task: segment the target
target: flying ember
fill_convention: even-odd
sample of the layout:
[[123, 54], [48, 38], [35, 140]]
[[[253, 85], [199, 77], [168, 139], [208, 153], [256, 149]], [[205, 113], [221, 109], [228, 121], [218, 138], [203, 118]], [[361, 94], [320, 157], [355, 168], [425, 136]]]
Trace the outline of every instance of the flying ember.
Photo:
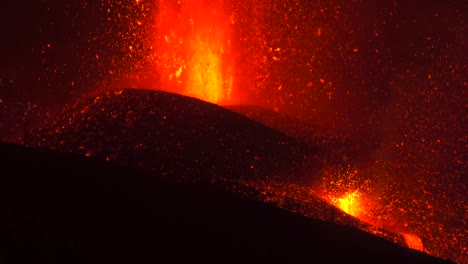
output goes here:
[[[356, 220], [404, 237], [408, 246], [463, 263], [468, 263], [467, 231], [466, 140], [464, 121], [466, 105], [463, 95], [466, 89], [464, 60], [466, 52], [463, 45], [464, 15], [462, 1], [398, 1], [329, 1], [144, 0], [66, 1], [51, 9], [44, 2], [28, 10], [43, 10], [30, 18], [37, 26], [18, 19], [24, 31], [15, 30], [16, 37], [5, 38], [0, 73], [0, 139], [14, 140], [31, 137], [28, 129], [80, 95], [107, 89], [120, 91], [127, 88], [157, 89], [193, 97], [232, 109], [298, 140], [314, 152], [298, 160], [297, 172], [270, 176], [282, 178], [274, 189], [272, 183], [258, 180], [251, 185], [262, 187], [266, 200], [294, 211], [303, 206], [302, 214], [324, 220]], [[260, 170], [256, 165], [263, 157], [253, 156], [248, 172]], [[55, 139], [61, 130], [52, 130], [50, 137]], [[332, 214], [322, 203], [335, 209]], [[8, 19], [3, 18], [9, 35]], [[84, 109], [78, 116], [85, 115], [90, 109]], [[90, 151], [83, 154], [94, 156], [96, 152]], [[110, 111], [110, 104], [101, 111]], [[134, 106], [147, 103], [143, 100]], [[169, 108], [178, 113], [181, 109]]]
[[161, 84], [169, 90], [214, 103], [228, 102], [232, 97], [234, 70], [234, 61], [231, 49], [231, 29], [233, 22], [223, 10], [223, 2], [206, 0], [200, 1], [180, 1], [164, 0], [159, 3], [156, 20], [157, 30], [155, 37], [157, 57], [157, 67], [161, 75]]

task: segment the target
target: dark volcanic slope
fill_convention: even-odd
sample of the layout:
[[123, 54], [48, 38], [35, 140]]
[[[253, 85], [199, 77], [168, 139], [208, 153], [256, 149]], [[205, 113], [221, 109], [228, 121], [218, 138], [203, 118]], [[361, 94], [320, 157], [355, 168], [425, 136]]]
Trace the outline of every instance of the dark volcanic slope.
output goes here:
[[143, 174], [131, 169], [117, 166], [88, 157], [32, 149], [0, 143], [0, 163], [2, 170], [0, 181], [0, 206], [2, 213], [0, 220], [0, 263], [151, 263], [164, 262], [243, 263], [255, 262], [266, 263], [300, 263], [304, 261], [326, 263], [444, 263], [441, 259], [408, 249], [358, 230], [303, 217], [226, 191], [223, 186], [216, 184], [188, 183], [182, 184], [156, 174]]
[[96, 156], [123, 164], [160, 172], [166, 174], [181, 172], [188, 177], [199, 177], [211, 179], [215, 177], [258, 178], [291, 175], [309, 152], [303, 144], [277, 131], [243, 116], [218, 106], [196, 99], [162, 91], [127, 89], [115, 92], [107, 92], [84, 99], [66, 112], [56, 121], [25, 140], [27, 145], [46, 147], [61, 151], [81, 153], [92, 156]]
[[302, 122], [302, 121], [291, 116], [268, 109], [261, 107], [250, 105], [229, 105], [227, 106], [222, 106], [225, 108], [241, 114], [249, 118], [257, 121], [284, 133], [293, 137], [307, 140], [331, 135], [334, 133], [329, 129], [324, 128], [326, 127], [321, 127], [317, 124], [313, 124]]

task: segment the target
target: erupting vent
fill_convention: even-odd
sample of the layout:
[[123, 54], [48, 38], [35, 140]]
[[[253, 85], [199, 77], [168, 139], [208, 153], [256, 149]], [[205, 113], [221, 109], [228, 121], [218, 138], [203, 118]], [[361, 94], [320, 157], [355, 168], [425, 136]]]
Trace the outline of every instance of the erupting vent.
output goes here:
[[[232, 160], [238, 156], [244, 166], [239, 170], [252, 177], [252, 186], [267, 194], [265, 199], [288, 209], [291, 201], [309, 209], [299, 212], [312, 217], [310, 200], [318, 199], [337, 210], [332, 214], [349, 214], [346, 219], [355, 219], [404, 237], [408, 246], [462, 263], [468, 263], [468, 199], [466, 155], [467, 138], [466, 119], [466, 47], [463, 34], [466, 30], [466, 5], [462, 0], [446, 1], [365, 0], [353, 1], [260, 0], [256, 1], [222, 0], [125, 0], [77, 1], [30, 1], [27, 8], [13, 0], [5, 7], [17, 5], [20, 18], [1, 18], [10, 35], [2, 40], [0, 75], [0, 140], [32, 137], [28, 131], [33, 121], [52, 120], [50, 114], [82, 95], [96, 94], [95, 100], [69, 111], [41, 142], [56, 141], [56, 148], [68, 148], [94, 156], [98, 147], [105, 158], [124, 160], [138, 152], [179, 164], [162, 151], [174, 150], [179, 159], [211, 171], [237, 171], [238, 167]], [[259, 147], [259, 141], [266, 142], [271, 140], [254, 132], [247, 134], [245, 125], [232, 123], [217, 132], [217, 123], [201, 114], [206, 107], [230, 108], [294, 139], [294, 146], [280, 139], [266, 145], [273, 149]], [[180, 104], [153, 102], [153, 97], [132, 88], [163, 91], [185, 95]], [[300, 163], [297, 175], [273, 175], [271, 168], [279, 165], [285, 157]], [[201, 157], [222, 160], [217, 168], [202, 158], [196, 160], [185, 157], [188, 147]], [[315, 151], [310, 156], [300, 155], [298, 159], [290, 155], [303, 147]], [[188, 129], [188, 122], [178, 121], [185, 113], [191, 113], [194, 130]], [[198, 139], [193, 145], [182, 143], [196, 132]], [[321, 205], [320, 219], [327, 220], [328, 208]], [[186, 95], [212, 103], [199, 108], [192, 106], [200, 101]], [[278, 177], [283, 180], [273, 189], [270, 177]], [[134, 134], [137, 120], [150, 120], [140, 122], [141, 132]], [[14, 25], [17, 32], [8, 24], [13, 20], [22, 22]], [[112, 120], [103, 127], [98, 125], [103, 120]], [[260, 182], [258, 176], [261, 171], [265, 181]], [[71, 136], [58, 140], [61, 134]], [[213, 148], [206, 152], [206, 144]], [[275, 149], [283, 149], [283, 156]]]
[[232, 26], [233, 22], [223, 9], [222, 1], [197, 0], [177, 1], [164, 0], [159, 2], [156, 26], [156, 46], [157, 66], [161, 74], [161, 85], [169, 90], [198, 98], [213, 103], [229, 102], [232, 97], [234, 70], [234, 61], [231, 44]]
[[361, 203], [360, 202], [359, 198], [360, 194], [357, 190], [355, 191], [347, 194], [339, 198], [335, 198], [331, 197], [330, 199], [332, 203], [345, 212], [353, 216], [358, 217], [363, 213], [364, 209]]

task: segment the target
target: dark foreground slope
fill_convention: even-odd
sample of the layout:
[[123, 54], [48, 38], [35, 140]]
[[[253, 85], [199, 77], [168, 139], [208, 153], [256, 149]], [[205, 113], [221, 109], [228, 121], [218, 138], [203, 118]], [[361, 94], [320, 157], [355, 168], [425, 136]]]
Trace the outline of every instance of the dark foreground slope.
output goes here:
[[440, 259], [403, 247], [361, 231], [307, 218], [228, 192], [220, 185], [197, 183], [177, 183], [159, 175], [139, 172], [133, 169], [119, 167], [91, 158], [42, 150], [36, 150], [14, 145], [0, 144], [0, 163], [2, 170], [0, 181], [0, 206], [2, 213], [0, 220], [0, 263], [143, 263], [199, 261], [215, 263], [237, 262], [284, 263], [314, 262], [329, 263], [444, 263]]

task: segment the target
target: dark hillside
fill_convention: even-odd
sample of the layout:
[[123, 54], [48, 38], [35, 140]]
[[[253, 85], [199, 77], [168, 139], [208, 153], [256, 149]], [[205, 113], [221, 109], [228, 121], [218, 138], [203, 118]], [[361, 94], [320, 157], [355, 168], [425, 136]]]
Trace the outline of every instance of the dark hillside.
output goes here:
[[37, 132], [33, 132], [26, 140], [26, 145], [50, 148], [58, 151], [80, 153], [89, 156], [96, 156], [122, 165], [143, 168], [150, 171], [158, 171], [164, 174], [178, 172], [186, 176], [197, 174], [209, 179], [215, 176], [229, 178], [233, 177], [249, 179], [292, 175], [295, 169], [301, 167], [304, 157], [315, 151], [297, 140], [267, 126], [224, 108], [192, 98], [161, 91], [126, 89], [118, 92], [107, 92], [87, 97], [69, 109], [58, 118]]
[[143, 173], [137, 170], [117, 166], [88, 157], [27, 148], [1, 143], [0, 150], [2, 173], [0, 180], [0, 206], [2, 213], [0, 220], [0, 262], [5, 263], [152, 263], [159, 261], [201, 261], [213, 263], [228, 262], [297, 263], [301, 261], [325, 261], [329, 263], [445, 263], [442, 260], [398, 245], [355, 229], [303, 217], [227, 191], [222, 184], [181, 183], [157, 174]]

